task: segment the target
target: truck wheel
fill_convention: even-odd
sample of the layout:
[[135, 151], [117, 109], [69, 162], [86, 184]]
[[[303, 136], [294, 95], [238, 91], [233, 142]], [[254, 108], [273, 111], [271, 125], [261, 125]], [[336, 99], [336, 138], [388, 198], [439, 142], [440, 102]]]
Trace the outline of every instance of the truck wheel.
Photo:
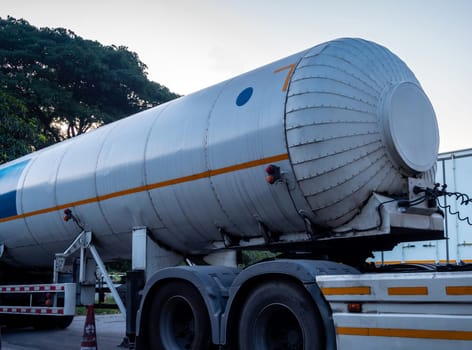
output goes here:
[[72, 316], [64, 316], [60, 318], [56, 321], [56, 327], [60, 329], [65, 329], [69, 327], [73, 321], [74, 317]]
[[65, 329], [68, 328], [71, 324], [73, 320], [74, 316], [36, 316], [32, 324], [35, 329], [40, 330]]
[[243, 307], [239, 323], [239, 349], [244, 350], [248, 349], [255, 350], [321, 350], [323, 343], [319, 313], [308, 293], [301, 287], [292, 282], [282, 281], [272, 281], [259, 286], [250, 293]]
[[149, 349], [164, 349], [168, 350], [172, 349], [197, 350], [211, 348], [211, 328], [207, 309], [203, 299], [197, 289], [189, 283], [181, 281], [174, 281], [159, 287], [152, 301], [149, 316], [149, 326], [147, 334]]

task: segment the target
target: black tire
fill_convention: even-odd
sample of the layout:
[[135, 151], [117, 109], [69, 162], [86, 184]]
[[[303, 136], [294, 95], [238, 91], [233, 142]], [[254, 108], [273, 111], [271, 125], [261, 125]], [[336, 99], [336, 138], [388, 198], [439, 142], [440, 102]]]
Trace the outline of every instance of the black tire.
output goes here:
[[68, 328], [71, 324], [73, 322], [74, 316], [63, 316], [59, 318], [58, 319], [56, 322], [56, 327], [59, 329], [64, 329]]
[[244, 350], [319, 350], [323, 348], [322, 328], [319, 313], [311, 297], [304, 288], [292, 282], [286, 281], [271, 281], [258, 286], [249, 295], [243, 307], [239, 323], [238, 337], [239, 341], [239, 349]]
[[207, 309], [203, 299], [197, 289], [189, 283], [182, 281], [173, 281], [159, 287], [154, 296], [150, 306], [147, 334], [148, 350], [201, 350], [211, 348], [211, 327]]
[[36, 330], [46, 330], [61, 329], [65, 329], [69, 327], [73, 320], [75, 316], [32, 316], [31, 323]]

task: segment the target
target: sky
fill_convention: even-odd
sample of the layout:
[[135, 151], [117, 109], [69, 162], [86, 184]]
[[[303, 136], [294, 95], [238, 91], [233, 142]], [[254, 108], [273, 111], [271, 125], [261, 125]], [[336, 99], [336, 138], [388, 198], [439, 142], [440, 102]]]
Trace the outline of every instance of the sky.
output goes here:
[[472, 148], [472, 110], [469, 104], [472, 100], [472, 1], [466, 0], [247, 0], [17, 0], [0, 0], [0, 17], [24, 18], [36, 27], [64, 27], [87, 39], [95, 40], [105, 45], [122, 45], [137, 53], [142, 61], [147, 65], [149, 78], [180, 94], [188, 94], [302, 50], [339, 37], [358, 37], [373, 41], [385, 46], [404, 60], [415, 74], [432, 103], [438, 119], [441, 140], [440, 152]]

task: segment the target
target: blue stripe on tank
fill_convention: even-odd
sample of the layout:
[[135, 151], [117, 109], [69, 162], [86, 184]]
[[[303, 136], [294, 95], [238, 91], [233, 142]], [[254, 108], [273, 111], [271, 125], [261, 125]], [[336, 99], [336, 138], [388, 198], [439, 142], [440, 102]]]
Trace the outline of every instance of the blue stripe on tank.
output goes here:
[[16, 197], [18, 181], [20, 176], [22, 172], [29, 160], [26, 160], [0, 169], [0, 218], [4, 218], [14, 216], [18, 214], [17, 210], [16, 201]]

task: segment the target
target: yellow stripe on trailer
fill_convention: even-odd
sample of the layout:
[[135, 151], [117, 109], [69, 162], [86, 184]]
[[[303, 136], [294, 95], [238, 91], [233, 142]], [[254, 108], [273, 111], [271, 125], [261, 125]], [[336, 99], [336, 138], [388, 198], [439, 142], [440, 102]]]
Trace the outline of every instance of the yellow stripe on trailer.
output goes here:
[[342, 327], [338, 327], [335, 332], [339, 335], [354, 336], [364, 336], [387, 337], [409, 338], [424, 339], [447, 340], [459, 340], [472, 341], [472, 332], [468, 331], [458, 331], [440, 330], [408, 329], [375, 328]]
[[464, 295], [472, 295], [472, 286], [446, 286], [446, 294], [449, 295], [453, 295], [457, 296]]
[[352, 287], [330, 287], [322, 288], [322, 293], [325, 295], [370, 295], [371, 293], [371, 287], [367, 286], [354, 286]]
[[403, 295], [407, 296], [422, 295], [428, 295], [428, 288], [423, 286], [420, 286], [416, 287], [389, 287], [388, 290], [388, 295], [392, 295], [399, 296]]

